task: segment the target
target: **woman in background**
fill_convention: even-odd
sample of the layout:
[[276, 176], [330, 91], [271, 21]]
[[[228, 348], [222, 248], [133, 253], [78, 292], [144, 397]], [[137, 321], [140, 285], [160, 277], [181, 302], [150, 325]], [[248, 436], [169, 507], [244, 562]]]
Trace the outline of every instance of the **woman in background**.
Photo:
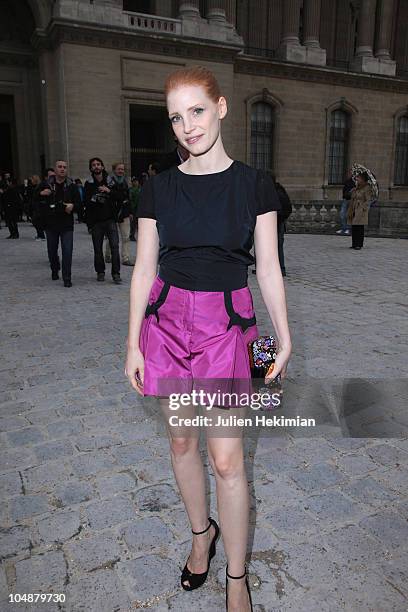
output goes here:
[[356, 187], [352, 192], [350, 205], [348, 211], [348, 222], [352, 227], [352, 244], [351, 248], [355, 250], [361, 250], [364, 242], [364, 225], [368, 225], [368, 219], [369, 205], [373, 197], [372, 194], [372, 190], [368, 182], [369, 178], [367, 173], [364, 172], [356, 176]]

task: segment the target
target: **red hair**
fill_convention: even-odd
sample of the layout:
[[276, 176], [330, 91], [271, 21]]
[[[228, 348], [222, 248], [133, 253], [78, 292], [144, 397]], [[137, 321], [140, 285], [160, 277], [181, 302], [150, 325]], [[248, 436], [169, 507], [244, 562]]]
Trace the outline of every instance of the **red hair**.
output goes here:
[[165, 84], [165, 95], [168, 96], [169, 92], [183, 86], [202, 86], [208, 96], [213, 102], [217, 103], [221, 95], [220, 87], [213, 73], [208, 69], [202, 66], [194, 66], [192, 67], [180, 69], [173, 72], [167, 77]]

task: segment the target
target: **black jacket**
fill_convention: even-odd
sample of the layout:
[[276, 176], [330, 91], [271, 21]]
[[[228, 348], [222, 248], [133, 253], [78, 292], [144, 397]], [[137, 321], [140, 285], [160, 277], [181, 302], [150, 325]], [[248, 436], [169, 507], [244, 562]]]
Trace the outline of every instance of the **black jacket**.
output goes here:
[[[86, 222], [89, 227], [93, 227], [97, 223], [111, 220], [116, 221], [117, 217], [117, 213], [112, 195], [113, 184], [105, 171], [101, 182], [96, 181], [92, 176], [85, 181], [84, 188], [84, 198], [85, 216]], [[99, 187], [103, 185], [106, 186], [111, 190], [111, 193], [102, 193], [98, 191]]]
[[350, 200], [352, 195], [352, 191], [356, 186], [355, 181], [351, 178], [344, 183], [343, 190], [343, 199], [348, 200]]
[[[84, 188], [84, 202], [86, 214], [86, 222], [90, 228], [96, 223], [111, 220], [121, 222], [131, 214], [129, 187], [125, 178], [122, 183], [117, 182], [114, 175], [108, 176], [104, 171], [102, 181], [98, 182], [92, 177], [86, 180]], [[100, 193], [98, 190], [101, 185], [105, 185], [110, 189], [110, 193]]]
[[286, 221], [292, 213], [292, 205], [288, 194], [283, 186], [279, 182], [275, 182], [275, 185], [279, 200], [281, 205], [281, 209], [278, 213], [278, 222]]
[[114, 208], [117, 214], [117, 221], [121, 222], [131, 214], [130, 197], [128, 184], [125, 178], [121, 184], [116, 179], [114, 175], [111, 175], [108, 180], [111, 186], [111, 195]]
[[10, 184], [6, 188], [4, 192], [2, 197], [3, 201], [3, 208], [6, 218], [11, 219], [17, 219], [22, 209], [22, 204], [23, 200], [18, 186], [16, 185], [14, 186]]
[[[61, 184], [57, 183], [56, 178], [52, 176], [48, 179], [43, 181], [36, 190], [35, 194], [36, 204], [42, 224], [46, 229], [54, 229], [58, 230], [69, 229], [73, 229], [74, 223], [74, 211], [77, 212], [80, 204], [78, 191], [72, 179], [68, 178]], [[67, 213], [64, 203], [72, 203], [75, 207], [71, 213]], [[40, 195], [40, 192], [46, 189], [51, 189], [51, 195], [47, 196]]]

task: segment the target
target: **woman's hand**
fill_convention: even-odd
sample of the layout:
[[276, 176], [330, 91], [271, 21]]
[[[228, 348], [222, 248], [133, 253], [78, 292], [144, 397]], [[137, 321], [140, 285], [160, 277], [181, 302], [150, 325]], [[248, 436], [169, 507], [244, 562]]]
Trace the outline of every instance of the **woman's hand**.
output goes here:
[[291, 346], [282, 347], [278, 350], [275, 362], [269, 369], [265, 378], [265, 384], [272, 382], [280, 373], [282, 381], [286, 376], [287, 370], [287, 366], [290, 358], [291, 352]]
[[144, 358], [140, 350], [141, 349], [134, 349], [128, 348], [125, 369], [125, 373], [131, 385], [139, 394], [143, 396], [144, 368]]

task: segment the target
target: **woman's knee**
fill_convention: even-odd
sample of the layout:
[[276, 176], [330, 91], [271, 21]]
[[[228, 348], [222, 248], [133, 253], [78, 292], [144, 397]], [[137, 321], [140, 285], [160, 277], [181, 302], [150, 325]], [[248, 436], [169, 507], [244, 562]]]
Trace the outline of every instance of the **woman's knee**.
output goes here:
[[221, 454], [213, 456], [211, 462], [216, 476], [224, 480], [234, 480], [241, 477], [244, 472], [244, 466], [243, 457], [241, 453], [235, 454]]
[[171, 437], [170, 440], [170, 449], [172, 454], [176, 459], [180, 459], [186, 456], [198, 451], [198, 440], [193, 437], [185, 437], [187, 438], [179, 437]]

